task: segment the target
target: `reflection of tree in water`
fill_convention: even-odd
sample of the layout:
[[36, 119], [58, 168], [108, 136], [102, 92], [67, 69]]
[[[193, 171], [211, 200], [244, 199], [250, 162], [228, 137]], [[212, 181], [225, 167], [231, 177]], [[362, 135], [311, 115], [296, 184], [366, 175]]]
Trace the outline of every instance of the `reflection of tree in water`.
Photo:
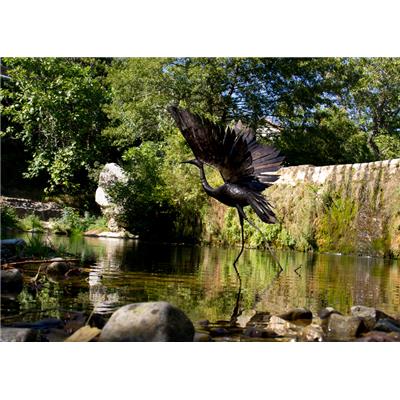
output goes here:
[[[237, 254], [237, 248], [228, 249], [213, 247], [172, 246], [111, 239], [81, 238], [81, 242], [72, 242], [73, 250], [98, 254], [97, 262], [90, 267], [89, 276], [49, 282], [42, 292], [35, 296], [24, 289], [16, 301], [20, 305], [8, 303], [16, 312], [28, 309], [58, 307], [89, 311], [94, 308], [96, 312], [109, 313], [121, 305], [142, 301], [168, 301], [180, 308], [193, 320], [207, 319], [211, 321], [230, 320], [238, 299], [238, 280], [232, 264]], [[357, 303], [378, 308], [387, 313], [395, 315], [400, 312], [400, 264], [398, 260], [387, 261], [355, 257], [291, 252], [276, 253], [285, 269], [279, 276], [267, 251], [245, 249], [238, 266], [242, 281], [240, 300], [236, 313], [246, 310], [268, 311], [272, 313], [280, 313], [292, 307], [305, 307], [316, 313], [323, 307], [331, 306], [346, 314]], [[68, 238], [61, 238], [68, 244]]]

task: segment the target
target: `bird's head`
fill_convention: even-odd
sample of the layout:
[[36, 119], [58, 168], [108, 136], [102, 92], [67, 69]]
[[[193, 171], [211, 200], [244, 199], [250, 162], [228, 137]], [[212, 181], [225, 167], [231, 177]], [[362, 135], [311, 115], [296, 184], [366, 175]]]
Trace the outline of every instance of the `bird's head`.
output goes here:
[[203, 164], [203, 162], [197, 159], [192, 159], [190, 160], [189, 160], [181, 162], [182, 163], [192, 164], [198, 167], [198, 168], [202, 168]]

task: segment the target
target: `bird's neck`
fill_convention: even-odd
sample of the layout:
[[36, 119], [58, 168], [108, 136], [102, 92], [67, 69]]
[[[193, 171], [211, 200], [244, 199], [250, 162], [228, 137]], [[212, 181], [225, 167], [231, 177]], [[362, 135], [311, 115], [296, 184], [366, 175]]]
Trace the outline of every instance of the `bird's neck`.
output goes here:
[[202, 185], [204, 189], [208, 195], [213, 196], [215, 189], [210, 186], [207, 181], [206, 178], [203, 165], [202, 164], [199, 168], [200, 172], [200, 177]]

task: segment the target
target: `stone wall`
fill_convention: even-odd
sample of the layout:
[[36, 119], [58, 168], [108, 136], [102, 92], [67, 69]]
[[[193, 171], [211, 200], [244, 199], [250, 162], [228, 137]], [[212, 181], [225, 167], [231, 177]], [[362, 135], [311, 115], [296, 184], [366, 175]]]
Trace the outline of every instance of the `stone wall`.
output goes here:
[[295, 186], [300, 183], [309, 182], [314, 184], [321, 185], [330, 182], [335, 185], [341, 184], [343, 182], [350, 179], [354, 182], [365, 182], [373, 178], [375, 181], [377, 177], [398, 177], [400, 173], [400, 159], [387, 160], [368, 163], [345, 164], [337, 165], [331, 165], [318, 167], [310, 165], [304, 165], [282, 168], [279, 172], [280, 177], [276, 184], [281, 185], [286, 185]]
[[61, 218], [63, 210], [61, 206], [56, 203], [52, 202], [46, 202], [34, 201], [30, 199], [0, 196], [0, 207], [9, 207], [14, 209], [19, 217], [25, 217], [33, 214], [37, 216], [42, 220], [48, 221], [51, 218]]
[[323, 251], [330, 251], [342, 253], [353, 253], [376, 256], [392, 256], [399, 257], [400, 253], [400, 158], [370, 163], [337, 165], [318, 167], [307, 165], [283, 168], [280, 172], [280, 177], [276, 184], [266, 192], [276, 208], [284, 226], [301, 247], [313, 247]]
[[[274, 209], [280, 223], [276, 225], [263, 224], [255, 218], [257, 224], [276, 247], [339, 253], [375, 256], [400, 257], [400, 158], [370, 163], [323, 166], [319, 167], [306, 165], [282, 168], [279, 172], [280, 177], [275, 184], [264, 192]], [[236, 212], [223, 206], [216, 205], [214, 201], [207, 219], [209, 228], [206, 233], [206, 240], [213, 237], [222, 242], [231, 243], [240, 241]], [[262, 245], [262, 240], [255, 230], [247, 229], [247, 244], [251, 246]], [[248, 215], [252, 214], [250, 209], [246, 208]]]

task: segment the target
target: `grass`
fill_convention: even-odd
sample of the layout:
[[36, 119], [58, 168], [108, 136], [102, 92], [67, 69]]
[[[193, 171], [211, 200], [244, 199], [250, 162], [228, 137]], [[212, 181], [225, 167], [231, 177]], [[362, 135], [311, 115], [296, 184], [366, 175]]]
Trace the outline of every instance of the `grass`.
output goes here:
[[45, 259], [54, 257], [59, 256], [72, 256], [66, 250], [65, 246], [62, 245], [56, 246], [47, 238], [45, 239], [39, 236], [33, 236], [28, 239], [27, 243], [23, 250], [26, 257]]
[[44, 232], [44, 228], [42, 223], [39, 217], [33, 214], [19, 220], [18, 225], [19, 228], [24, 231]]
[[84, 232], [88, 230], [101, 229], [107, 228], [107, 222], [105, 217], [97, 217], [86, 214], [82, 217], [77, 211], [71, 208], [66, 208], [63, 210], [63, 214], [61, 218], [51, 220], [51, 230], [55, 233], [71, 235], [72, 234], [79, 234]]

